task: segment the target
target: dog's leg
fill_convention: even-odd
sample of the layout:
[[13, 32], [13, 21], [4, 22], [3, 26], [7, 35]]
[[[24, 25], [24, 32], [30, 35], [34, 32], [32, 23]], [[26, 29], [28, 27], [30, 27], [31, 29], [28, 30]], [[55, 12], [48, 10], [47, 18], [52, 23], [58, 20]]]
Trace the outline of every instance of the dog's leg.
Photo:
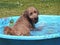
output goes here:
[[5, 35], [6, 34], [13, 35], [14, 33], [15, 32], [11, 29], [13, 28], [11, 28], [7, 26], [6, 26], [4, 30]]
[[9, 34], [10, 30], [11, 30], [10, 27], [6, 26], [8, 27], [5, 27], [4, 32], [5, 34]]
[[43, 26], [39, 26], [38, 28], [35, 28], [31, 31], [40, 31], [45, 27]]
[[17, 33], [17, 32], [14, 28], [14, 30], [11, 28], [7, 26], [6, 26], [4, 30], [4, 34], [11, 35], [15, 35], [19, 36], [20, 34], [21, 33]]

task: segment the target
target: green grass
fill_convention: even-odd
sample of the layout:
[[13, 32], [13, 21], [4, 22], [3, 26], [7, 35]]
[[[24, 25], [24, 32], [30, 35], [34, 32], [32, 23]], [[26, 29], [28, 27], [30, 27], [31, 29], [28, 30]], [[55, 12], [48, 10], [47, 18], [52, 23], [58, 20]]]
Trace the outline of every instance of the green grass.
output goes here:
[[36, 7], [39, 11], [40, 14], [47, 14], [56, 15], [60, 15], [60, 0], [0, 0], [0, 17], [4, 17], [11, 16], [21, 15], [26, 8], [30, 6], [32, 6]]

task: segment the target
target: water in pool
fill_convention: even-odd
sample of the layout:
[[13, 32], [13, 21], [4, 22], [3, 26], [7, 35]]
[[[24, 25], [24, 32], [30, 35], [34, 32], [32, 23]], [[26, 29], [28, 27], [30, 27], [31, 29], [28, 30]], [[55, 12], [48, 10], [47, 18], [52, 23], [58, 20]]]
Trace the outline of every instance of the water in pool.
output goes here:
[[[39, 16], [39, 20], [37, 24], [35, 24], [36, 29], [33, 29], [35, 30], [30, 32], [31, 36], [39, 36], [43, 35], [48, 34], [60, 33], [60, 22], [59, 24], [60, 19], [59, 21], [60, 17], [58, 16], [54, 16], [56, 17], [50, 16]], [[3, 31], [5, 26], [10, 26], [14, 25], [14, 24], [19, 17], [20, 16], [15, 16], [17, 17], [12, 17], [4, 18], [0, 19], [0, 34], [4, 34], [4, 32]], [[9, 23], [12, 22], [11, 24]], [[12, 21], [11, 22], [11, 20], [12, 20]]]

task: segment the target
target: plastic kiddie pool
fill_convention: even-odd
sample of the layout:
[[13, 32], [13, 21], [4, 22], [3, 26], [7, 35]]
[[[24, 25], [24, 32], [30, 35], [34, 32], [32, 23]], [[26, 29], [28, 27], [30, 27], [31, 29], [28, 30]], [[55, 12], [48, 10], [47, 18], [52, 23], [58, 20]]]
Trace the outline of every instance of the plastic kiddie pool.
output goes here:
[[15, 36], [9, 35], [5, 35], [3, 31], [4, 31], [4, 27], [7, 26], [13, 26], [19, 17], [19, 16], [10, 17], [0, 18], [0, 45], [60, 45], [60, 16], [54, 15], [56, 16], [50, 15], [41, 15], [37, 16], [39, 17], [38, 21], [35, 25], [35, 26], [37, 29], [40, 28], [38, 29], [43, 28], [41, 30], [33, 31], [30, 32], [31, 35], [29, 36]]

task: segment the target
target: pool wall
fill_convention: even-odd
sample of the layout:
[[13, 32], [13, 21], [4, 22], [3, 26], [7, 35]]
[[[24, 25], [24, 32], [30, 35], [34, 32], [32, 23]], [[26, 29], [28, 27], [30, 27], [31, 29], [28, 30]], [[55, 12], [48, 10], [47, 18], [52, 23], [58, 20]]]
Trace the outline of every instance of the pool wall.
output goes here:
[[[60, 16], [58, 16], [56, 15], [56, 16], [53, 16], [53, 15], [40, 15], [39, 17], [41, 18], [39, 18], [39, 22], [38, 23], [42, 23], [42, 24], [45, 24], [43, 22], [46, 22], [48, 25], [51, 25], [53, 23], [55, 25], [54, 27], [56, 28], [54, 28], [55, 30], [52, 33], [54, 33], [54, 34], [52, 34], [51, 35], [49, 34], [49, 35], [43, 35], [43, 36], [37, 37], [38, 36], [32, 37], [32, 36], [30, 37], [29, 36], [24, 38], [24, 36], [21, 37], [18, 36], [16, 37], [14, 36], [12, 37], [12, 36], [8, 36], [3, 34], [3, 29], [5, 26], [11, 26], [14, 25], [15, 22], [16, 22], [17, 18], [19, 18], [19, 16], [16, 16], [16, 17], [5, 17], [5, 18], [2, 18], [0, 19], [0, 29], [1, 31], [0, 31], [0, 45], [60, 45], [60, 32], [59, 31], [60, 31], [60, 27], [59, 27], [60, 26]], [[46, 32], [47, 30], [42, 33], [48, 33]], [[36, 26], [37, 27], [39, 26], [39, 24], [35, 24], [38, 25], [38, 26]], [[45, 29], [43, 29], [44, 31]], [[51, 33], [50, 31], [49, 33]], [[51, 23], [51, 22], [53, 22]], [[58, 24], [56, 25], [56, 24]], [[7, 20], [8, 19], [8, 20]], [[14, 19], [14, 20], [13, 19]], [[11, 23], [12, 22], [12, 23]], [[10, 24], [11, 23], [11, 24]], [[58, 33], [57, 32], [58, 32]], [[57, 33], [57, 34], [56, 33]], [[36, 35], [36, 34], [35, 34]], [[38, 34], [37, 34], [38, 35]], [[39, 35], [40, 35], [40, 34]]]
[[5, 39], [0, 38], [0, 45], [60, 45], [60, 38], [49, 39], [41, 40], [17, 40]]

